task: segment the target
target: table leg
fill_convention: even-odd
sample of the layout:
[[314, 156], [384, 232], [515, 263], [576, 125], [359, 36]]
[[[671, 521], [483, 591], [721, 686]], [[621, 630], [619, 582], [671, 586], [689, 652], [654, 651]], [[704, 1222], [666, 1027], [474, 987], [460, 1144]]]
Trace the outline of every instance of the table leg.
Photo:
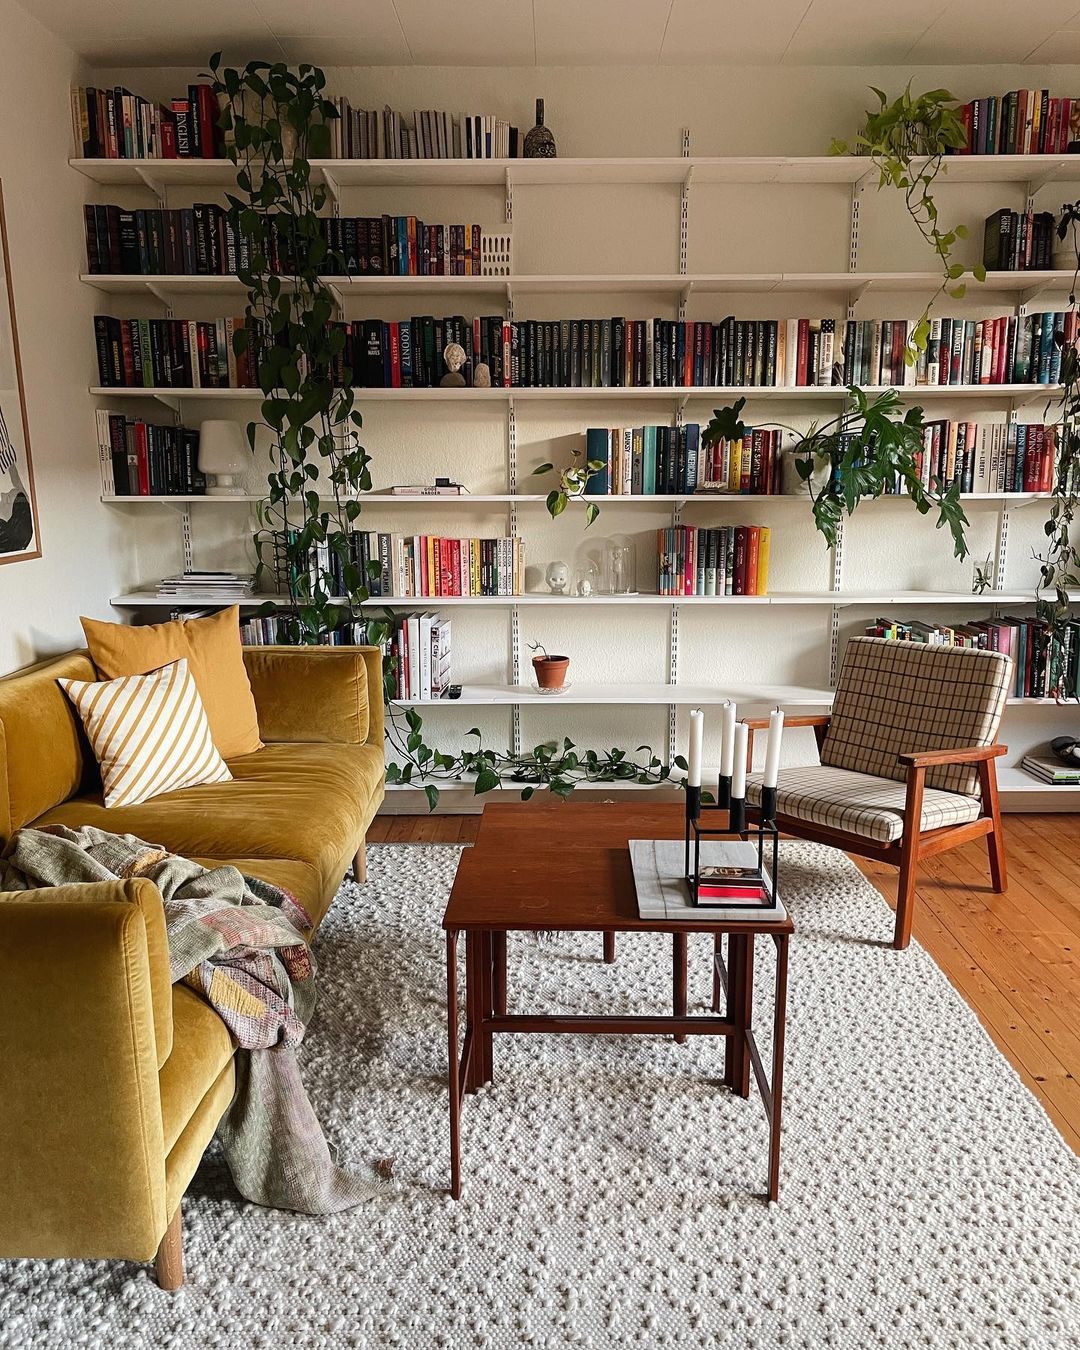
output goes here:
[[479, 944], [479, 934], [468, 929], [465, 934], [466, 946], [466, 993], [465, 997], [466, 1019], [466, 1035], [470, 1039], [472, 1050], [464, 1079], [464, 1092], [474, 1094], [482, 1084], [481, 1065], [482, 1057], [478, 1030], [479, 1020], [478, 1006], [480, 977]]
[[493, 936], [493, 961], [494, 965], [493, 986], [493, 1007], [496, 1015], [507, 1015], [507, 932], [495, 932]]
[[743, 950], [740, 962], [741, 972], [739, 999], [737, 1014], [741, 1030], [739, 1038], [741, 1054], [734, 1086], [737, 1095], [747, 1099], [750, 1092], [751, 1062], [745, 1034], [752, 1026], [753, 980], [755, 940], [753, 934], [739, 937]]
[[460, 1112], [461, 1102], [460, 1067], [458, 1045], [457, 930], [449, 930], [446, 935], [446, 957], [448, 1049], [449, 1124], [450, 1143], [451, 1197], [458, 1200], [461, 1192], [460, 1141]]
[[721, 1005], [722, 984], [716, 962], [718, 958], [722, 958], [723, 950], [723, 942], [722, 933], [714, 935], [712, 977], [713, 981], [712, 994], [712, 1012], [719, 1014]]
[[[688, 951], [688, 941], [686, 933], [673, 933], [673, 1014], [677, 1017], [687, 1017]], [[676, 1033], [674, 1039], [677, 1044], [685, 1044], [686, 1034]]]
[[616, 958], [615, 943], [615, 931], [605, 931], [603, 934], [603, 959], [605, 964], [613, 964]]
[[772, 1095], [772, 1107], [770, 1118], [769, 1171], [768, 1178], [768, 1198], [773, 1201], [778, 1199], [779, 1187], [783, 1078], [784, 1046], [785, 1041], [789, 938], [786, 934], [775, 937], [777, 950], [774, 1013], [773, 1056], [771, 1091]]
[[[738, 994], [740, 982], [742, 946], [735, 936], [729, 934], [727, 943], [726, 1019], [733, 1024], [737, 1023]], [[741, 1034], [737, 1030], [726, 1038], [723, 1083], [734, 1091], [739, 1064], [745, 1048]]]
[[[485, 1021], [493, 1015], [494, 983], [494, 941], [495, 935], [491, 930], [481, 933], [481, 953], [482, 967], [480, 992], [482, 1001], [480, 1009], [481, 1020]], [[487, 1084], [492, 1081], [493, 1071], [493, 1033], [485, 1030], [480, 1036], [482, 1048], [482, 1083]]]

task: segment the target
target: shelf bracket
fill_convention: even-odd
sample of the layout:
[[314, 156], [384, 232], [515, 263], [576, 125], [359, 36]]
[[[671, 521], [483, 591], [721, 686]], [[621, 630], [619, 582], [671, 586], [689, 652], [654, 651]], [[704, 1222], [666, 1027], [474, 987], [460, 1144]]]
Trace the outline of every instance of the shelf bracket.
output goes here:
[[341, 203], [341, 186], [333, 174], [324, 167], [322, 171], [323, 180], [327, 188], [335, 208], [334, 215], [339, 214]]
[[1052, 167], [1048, 167], [1044, 172], [1037, 177], [1028, 180], [1026, 193], [1028, 210], [1033, 210], [1033, 203], [1035, 195], [1048, 184], [1057, 180], [1058, 173], [1062, 167], [1062, 161], [1058, 160]]
[[172, 317], [172, 301], [168, 294], [154, 281], [147, 280], [145, 284], [148, 291], [151, 294], [169, 311], [167, 317]]
[[847, 309], [849, 318], [853, 318], [853, 312], [855, 307], [871, 287], [873, 282], [867, 280], [857, 284], [849, 293]]
[[180, 512], [180, 522], [183, 569], [187, 573], [193, 570], [193, 545], [191, 527], [191, 513], [189, 504], [184, 504]]
[[138, 177], [146, 188], [150, 190], [157, 199], [160, 206], [164, 208], [167, 201], [167, 189], [163, 183], [142, 166], [134, 161], [133, 166]]
[[344, 307], [343, 296], [340, 287], [335, 283], [327, 281], [325, 284], [331, 294], [339, 317], [344, 317]]
[[510, 225], [513, 221], [513, 180], [511, 168], [507, 167], [505, 171], [504, 190], [505, 195], [504, 200], [504, 206], [505, 224]]
[[153, 395], [149, 395], [171, 410], [179, 420], [181, 409], [181, 400], [178, 396], [160, 391], [156, 391]]

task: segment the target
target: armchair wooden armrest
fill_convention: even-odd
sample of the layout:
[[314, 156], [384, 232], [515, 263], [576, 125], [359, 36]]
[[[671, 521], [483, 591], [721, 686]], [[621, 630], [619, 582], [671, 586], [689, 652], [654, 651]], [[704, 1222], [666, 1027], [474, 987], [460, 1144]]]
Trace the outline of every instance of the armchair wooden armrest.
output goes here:
[[[821, 714], [805, 714], [790, 716], [785, 715], [784, 728], [813, 727], [819, 754], [831, 720], [831, 712]], [[747, 750], [747, 767], [752, 769], [755, 730], [767, 729], [769, 725], [769, 716], [740, 719], [748, 727]]]
[[997, 743], [991, 745], [918, 752], [902, 753], [898, 755], [899, 762], [909, 768], [928, 768], [941, 765], [976, 763], [993, 759], [1006, 753], [1008, 747]]

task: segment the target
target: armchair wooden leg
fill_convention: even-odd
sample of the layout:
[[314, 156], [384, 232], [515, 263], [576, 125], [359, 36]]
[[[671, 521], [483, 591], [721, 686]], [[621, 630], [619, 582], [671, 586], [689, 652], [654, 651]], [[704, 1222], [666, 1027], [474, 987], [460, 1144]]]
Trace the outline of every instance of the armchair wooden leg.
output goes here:
[[1008, 886], [1004, 842], [996, 775], [996, 768], [993, 761], [983, 761], [979, 766], [979, 774], [984, 810], [989, 814], [993, 824], [992, 832], [987, 835], [988, 856], [993, 890], [999, 893], [1006, 891]]
[[354, 858], [352, 866], [352, 873], [354, 881], [360, 884], [364, 883], [367, 877], [366, 854], [366, 843], [362, 843], [359, 848]]
[[914, 905], [925, 777], [925, 769], [913, 766], [909, 771], [904, 816], [904, 832], [902, 837], [893, 948], [903, 951], [910, 943]]
[[159, 1286], [165, 1291], [172, 1292], [180, 1289], [184, 1279], [181, 1208], [178, 1206], [162, 1239], [155, 1257], [155, 1272]]

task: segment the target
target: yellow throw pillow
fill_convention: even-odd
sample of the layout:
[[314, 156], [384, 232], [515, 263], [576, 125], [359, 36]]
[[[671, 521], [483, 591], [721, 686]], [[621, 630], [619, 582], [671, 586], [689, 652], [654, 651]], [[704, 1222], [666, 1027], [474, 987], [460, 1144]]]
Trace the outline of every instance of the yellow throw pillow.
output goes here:
[[202, 701], [216, 748], [225, 760], [250, 754], [262, 748], [254, 699], [244, 663], [239, 630], [239, 606], [233, 606], [210, 616], [137, 627], [82, 618], [81, 622], [91, 657], [101, 677], [106, 680], [151, 672], [184, 658]]
[[61, 679], [57, 681], [77, 710], [101, 770], [105, 807], [130, 806], [179, 789], [200, 784], [230, 781], [232, 776], [214, 745], [204, 708], [186, 660], [181, 659], [153, 673], [98, 682]]

